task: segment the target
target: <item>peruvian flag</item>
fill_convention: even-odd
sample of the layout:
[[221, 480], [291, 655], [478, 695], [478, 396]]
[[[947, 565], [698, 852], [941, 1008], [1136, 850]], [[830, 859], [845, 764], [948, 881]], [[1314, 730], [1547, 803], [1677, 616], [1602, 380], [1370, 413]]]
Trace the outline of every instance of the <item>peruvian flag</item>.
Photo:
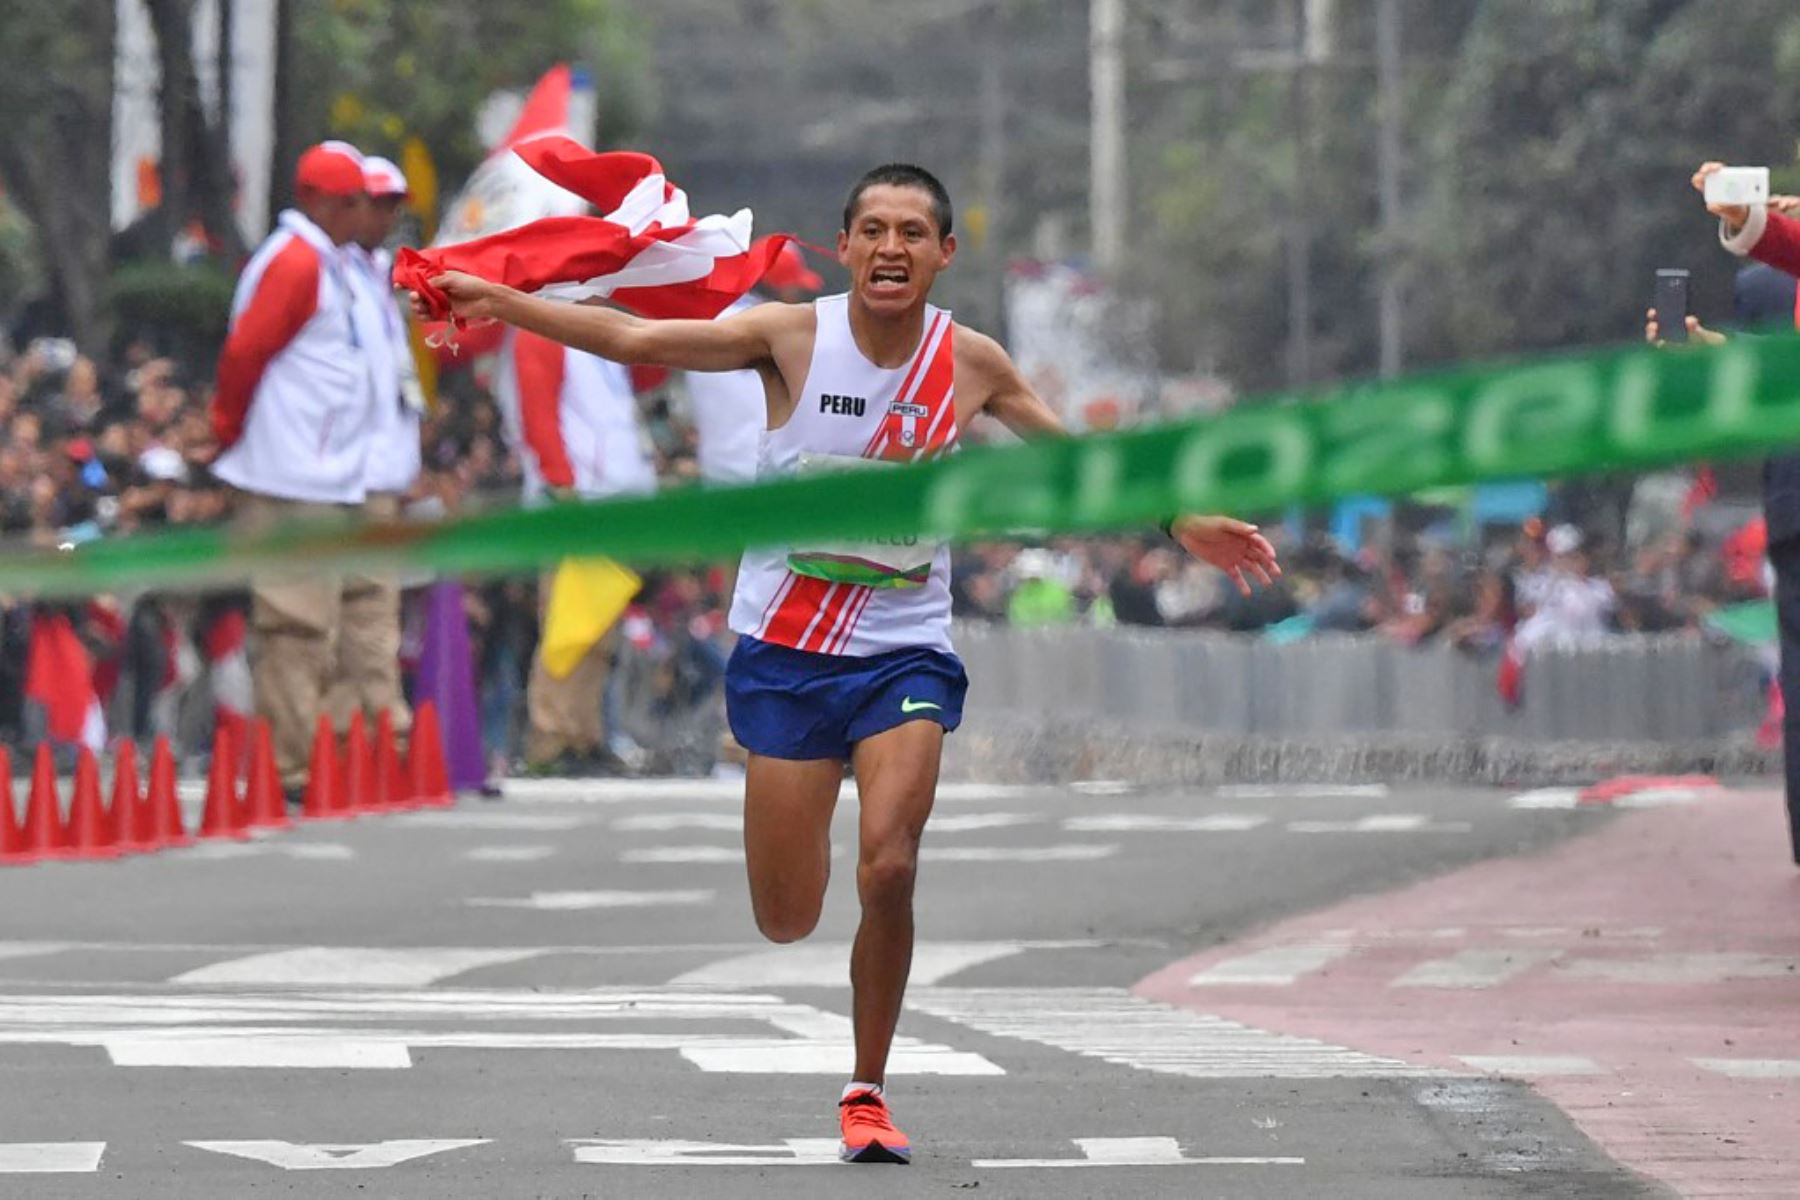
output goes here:
[[448, 302], [428, 281], [446, 270], [458, 270], [523, 291], [568, 301], [603, 296], [646, 317], [712, 319], [751, 289], [793, 238], [778, 234], [752, 245], [752, 215], [747, 208], [729, 216], [692, 217], [685, 193], [668, 180], [659, 161], [649, 155], [632, 152], [593, 153], [567, 137], [536, 138], [515, 147], [513, 153], [544, 178], [589, 203], [605, 216], [552, 217], [454, 246], [401, 251], [394, 267], [394, 286], [417, 294], [435, 319], [449, 317]]
[[61, 745], [83, 745], [98, 753], [104, 746], [107, 734], [100, 700], [94, 685], [93, 664], [67, 613], [48, 611], [35, 613], [31, 620], [25, 686], [25, 698], [43, 706], [50, 740]]

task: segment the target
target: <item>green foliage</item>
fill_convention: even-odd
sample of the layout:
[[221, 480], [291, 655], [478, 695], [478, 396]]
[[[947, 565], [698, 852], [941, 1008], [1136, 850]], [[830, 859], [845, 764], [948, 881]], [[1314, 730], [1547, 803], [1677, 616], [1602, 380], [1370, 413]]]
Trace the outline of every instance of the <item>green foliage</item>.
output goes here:
[[546, 0], [509, 4], [421, 3], [416, 0], [323, 0], [296, 4], [294, 52], [297, 126], [303, 139], [340, 136], [371, 152], [393, 154], [406, 136], [419, 135], [431, 149], [446, 181], [461, 179], [483, 157], [473, 120], [483, 101], [495, 90], [528, 87], [542, 72], [560, 60], [591, 69], [595, 77], [603, 130], [613, 139], [634, 131], [648, 102], [648, 67], [643, 19], [612, 0]]
[[202, 356], [216, 352], [226, 333], [234, 287], [233, 276], [211, 265], [183, 266], [168, 262], [142, 261], [120, 267], [108, 282], [107, 297], [120, 329], [160, 337]]
[[[1312, 74], [1311, 167], [1304, 188], [1312, 232], [1316, 374], [1327, 377], [1373, 373], [1377, 348], [1375, 289], [1381, 267], [1394, 260], [1404, 267], [1407, 361], [1411, 366], [1512, 352], [1627, 340], [1637, 335], [1657, 266], [1686, 266], [1695, 272], [1695, 309], [1711, 322], [1728, 323], [1734, 261], [1722, 252], [1688, 177], [1703, 159], [1771, 166], [1778, 190], [1800, 191], [1800, 7], [1784, 0], [1669, 0], [1404, 0], [1404, 230], [1399, 245], [1382, 244], [1376, 200], [1376, 88], [1368, 4], [1339, 5], [1338, 56]], [[1283, 383], [1288, 318], [1285, 287], [1286, 217], [1293, 193], [1294, 131], [1286, 70], [1222, 66], [1199, 83], [1134, 100], [1134, 176], [1142, 235], [1131, 281], [1157, 298], [1164, 312], [1163, 351], [1169, 367], [1212, 366], [1252, 391]], [[1264, 44], [1281, 32], [1264, 19]]]
[[9, 198], [0, 197], [0, 313], [8, 313], [24, 299], [36, 294], [43, 285], [43, 266], [38, 249], [36, 231]]

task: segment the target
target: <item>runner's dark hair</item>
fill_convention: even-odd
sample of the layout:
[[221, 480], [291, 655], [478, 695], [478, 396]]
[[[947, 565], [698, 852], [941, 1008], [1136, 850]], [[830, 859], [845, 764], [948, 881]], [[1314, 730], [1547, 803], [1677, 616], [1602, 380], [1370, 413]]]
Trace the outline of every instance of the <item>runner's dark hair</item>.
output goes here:
[[851, 189], [844, 208], [843, 229], [849, 232], [864, 192], [872, 186], [912, 187], [925, 191], [931, 198], [934, 219], [940, 240], [949, 237], [953, 231], [953, 207], [948, 191], [936, 176], [919, 166], [903, 163], [890, 163], [873, 168], [858, 180]]

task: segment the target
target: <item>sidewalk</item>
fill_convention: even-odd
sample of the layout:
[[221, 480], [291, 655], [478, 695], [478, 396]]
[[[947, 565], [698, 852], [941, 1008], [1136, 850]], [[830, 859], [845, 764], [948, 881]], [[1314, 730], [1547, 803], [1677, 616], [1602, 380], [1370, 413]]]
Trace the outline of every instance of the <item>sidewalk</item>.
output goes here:
[[1690, 1196], [1785, 1197], [1800, 1195], [1800, 870], [1791, 861], [1783, 806], [1778, 792], [1720, 792], [1691, 805], [1634, 812], [1540, 856], [1486, 862], [1404, 889], [1315, 912], [1171, 965], [1137, 985], [1138, 994], [1257, 1026], [1466, 1074], [1496, 1074], [1528, 1080], [1616, 1159]]

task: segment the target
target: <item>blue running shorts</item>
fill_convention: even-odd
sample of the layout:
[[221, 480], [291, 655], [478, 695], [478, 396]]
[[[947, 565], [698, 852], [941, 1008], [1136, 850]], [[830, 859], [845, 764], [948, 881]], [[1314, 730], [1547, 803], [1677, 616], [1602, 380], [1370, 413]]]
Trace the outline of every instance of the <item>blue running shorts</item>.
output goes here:
[[741, 635], [730, 658], [725, 675], [728, 722], [734, 736], [745, 749], [759, 755], [787, 760], [848, 759], [855, 742], [916, 719], [932, 720], [951, 732], [959, 726], [968, 683], [962, 662], [953, 655], [920, 647], [864, 657], [837, 656], [797, 650]]

